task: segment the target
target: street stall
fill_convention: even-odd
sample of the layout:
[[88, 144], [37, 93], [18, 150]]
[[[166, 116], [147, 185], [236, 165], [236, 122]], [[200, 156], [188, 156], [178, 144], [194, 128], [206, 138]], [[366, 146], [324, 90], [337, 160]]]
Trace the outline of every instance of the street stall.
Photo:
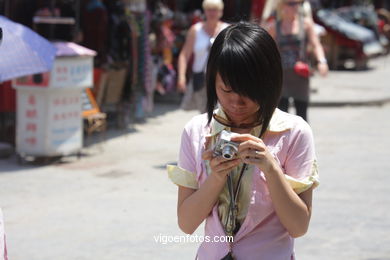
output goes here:
[[53, 44], [57, 49], [57, 54], [52, 69], [48, 72], [21, 77], [14, 80], [13, 85], [17, 92], [17, 118], [16, 141], [16, 150], [20, 159], [24, 160], [27, 156], [38, 157], [49, 157], [79, 154], [82, 147], [83, 134], [82, 119], [82, 105], [81, 96], [84, 89], [93, 85], [93, 58], [97, 53], [73, 43], [58, 42]]
[[327, 57], [330, 68], [335, 69], [340, 66], [346, 66], [346, 62], [351, 61], [355, 64], [352, 65], [357, 69], [366, 69], [369, 58], [382, 54], [383, 50], [383, 47], [373, 31], [358, 24], [352, 22], [340, 16], [337, 12], [332, 10], [322, 9], [317, 12], [315, 18], [316, 22], [325, 27], [328, 35], [324, 40], [324, 44], [327, 50]]
[[31, 75], [49, 71], [52, 67], [56, 51], [55, 47], [45, 39], [27, 27], [14, 22], [3, 16], [0, 16], [0, 23], [4, 36], [1, 43], [0, 68], [0, 142], [3, 142], [0, 149], [0, 153], [5, 154], [1, 151], [14, 149], [4, 149], [4, 147], [11, 146], [14, 142], [15, 125], [16, 95], [11, 86], [11, 80], [15, 78], [27, 75]]

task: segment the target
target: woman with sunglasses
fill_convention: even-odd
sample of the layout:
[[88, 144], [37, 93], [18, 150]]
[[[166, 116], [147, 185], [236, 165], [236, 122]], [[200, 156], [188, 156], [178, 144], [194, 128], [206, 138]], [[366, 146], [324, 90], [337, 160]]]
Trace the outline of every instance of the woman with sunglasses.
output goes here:
[[[227, 27], [229, 25], [220, 20], [223, 14], [224, 5], [222, 0], [204, 0], [202, 4], [205, 14], [206, 20], [193, 25], [189, 30], [186, 40], [178, 59], [178, 81], [177, 86], [179, 91], [185, 93], [182, 104], [182, 108], [186, 110], [196, 109], [203, 113], [206, 107], [206, 93], [204, 85], [205, 73], [204, 75], [209, 50], [213, 41], [220, 31]], [[193, 54], [192, 75], [192, 89], [188, 91], [187, 86], [186, 72], [188, 63], [192, 54]]]
[[[277, 108], [282, 86], [282, 70], [280, 57], [276, 44], [270, 35], [258, 25], [242, 22], [228, 27], [218, 35], [211, 48], [208, 60], [206, 78], [207, 100], [207, 113], [196, 116], [186, 125], [182, 134], [178, 166], [167, 166], [169, 178], [178, 186], [178, 223], [181, 230], [191, 235], [205, 219], [205, 240], [198, 250], [197, 259], [202, 260], [236, 259], [241, 260], [294, 260], [294, 238], [305, 234], [310, 221], [313, 189], [318, 185], [318, 179], [312, 131], [307, 123], [300, 117], [283, 112]], [[234, 146], [233, 158], [227, 159], [219, 154], [222, 143]], [[223, 140], [224, 131], [233, 132], [229, 139]]]
[[307, 45], [310, 44], [313, 49], [313, 53], [317, 61], [317, 68], [321, 76], [326, 76], [328, 72], [328, 67], [323, 48], [321, 44], [318, 36], [315, 31], [312, 17], [305, 15], [303, 4], [309, 4], [301, 0], [282, 0], [277, 7], [276, 19], [264, 24], [264, 26], [277, 42], [282, 57], [283, 73], [283, 82], [282, 97], [279, 104], [280, 109], [287, 112], [289, 107], [289, 99], [292, 98], [294, 103], [295, 108], [298, 115], [307, 121], [307, 112], [309, 101], [309, 72], [307, 64], [308, 60], [307, 53]]

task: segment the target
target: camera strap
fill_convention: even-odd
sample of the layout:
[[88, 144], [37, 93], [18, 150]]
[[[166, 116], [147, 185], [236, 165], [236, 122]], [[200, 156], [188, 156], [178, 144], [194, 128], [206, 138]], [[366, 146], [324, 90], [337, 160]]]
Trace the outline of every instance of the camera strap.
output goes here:
[[[227, 235], [233, 235], [233, 236], [237, 233], [240, 228], [240, 223], [238, 223], [237, 219], [238, 213], [238, 209], [237, 204], [239, 191], [241, 186], [241, 182], [244, 172], [247, 168], [248, 164], [244, 163], [241, 169], [237, 183], [235, 188], [234, 190], [233, 179], [230, 173], [227, 177], [227, 181], [230, 200], [229, 207], [228, 216], [227, 216], [224, 228]], [[262, 134], [260, 133], [259, 139], [260, 138]], [[229, 225], [229, 220], [230, 222], [230, 228]]]
[[[240, 172], [239, 176], [235, 189], [234, 188], [232, 176], [229, 174], [227, 177], [227, 181], [230, 200], [229, 207], [228, 215], [226, 219], [225, 228], [225, 232], [230, 235], [235, 235], [238, 231], [240, 227], [240, 225], [237, 221], [238, 210], [237, 203], [238, 196], [241, 184], [241, 182], [243, 174], [247, 167], [247, 164], [243, 164], [242, 168]], [[230, 226], [229, 224], [230, 221]]]
[[250, 124], [244, 124], [236, 125], [232, 124], [229, 120], [227, 120], [220, 116], [214, 113], [213, 116], [214, 120], [215, 120], [219, 123], [227, 127], [234, 128], [248, 129], [256, 127], [261, 125], [262, 123], [262, 121], [255, 122]]

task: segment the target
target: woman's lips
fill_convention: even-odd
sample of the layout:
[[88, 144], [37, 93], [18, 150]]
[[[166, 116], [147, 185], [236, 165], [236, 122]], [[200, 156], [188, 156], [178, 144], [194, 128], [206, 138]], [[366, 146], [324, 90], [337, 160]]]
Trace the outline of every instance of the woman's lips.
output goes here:
[[229, 115], [230, 114], [234, 116], [242, 116], [246, 115], [245, 111], [229, 111]]

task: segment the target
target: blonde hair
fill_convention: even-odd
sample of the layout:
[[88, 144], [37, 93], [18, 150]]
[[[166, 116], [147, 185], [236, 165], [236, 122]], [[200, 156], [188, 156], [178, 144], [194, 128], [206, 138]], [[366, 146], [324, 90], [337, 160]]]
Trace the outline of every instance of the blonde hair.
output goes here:
[[224, 6], [224, 4], [222, 0], [203, 0], [202, 6], [204, 10], [210, 8], [218, 8], [219, 10], [223, 10]]
[[[303, 5], [299, 8], [298, 12], [299, 14], [304, 16], [305, 17], [309, 17], [312, 19], [311, 7], [309, 2], [306, 0], [304, 0], [302, 1]], [[276, 11], [277, 19], [281, 19], [282, 17], [282, 5], [288, 0], [278, 0], [280, 1], [275, 1], [276, 3]]]

